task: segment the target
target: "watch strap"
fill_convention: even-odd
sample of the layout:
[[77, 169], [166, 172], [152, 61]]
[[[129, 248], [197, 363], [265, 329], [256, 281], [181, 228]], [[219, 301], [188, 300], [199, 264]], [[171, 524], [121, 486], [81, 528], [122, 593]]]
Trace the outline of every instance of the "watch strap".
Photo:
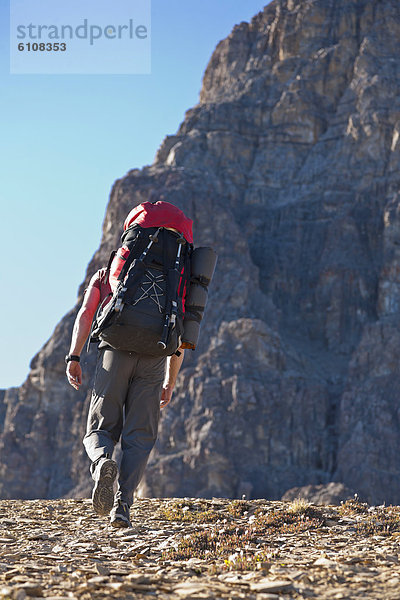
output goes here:
[[78, 355], [74, 355], [68, 354], [65, 358], [65, 362], [67, 363], [71, 361], [81, 362], [80, 361], [80, 356]]

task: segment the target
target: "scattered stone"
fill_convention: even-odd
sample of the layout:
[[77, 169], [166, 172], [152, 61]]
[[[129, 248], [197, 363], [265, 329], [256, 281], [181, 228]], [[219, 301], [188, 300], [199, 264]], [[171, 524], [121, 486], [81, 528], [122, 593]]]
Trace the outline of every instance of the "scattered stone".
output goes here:
[[109, 568], [105, 566], [102, 564], [96, 564], [95, 567], [96, 570], [99, 575], [101, 575], [105, 576], [110, 574]]
[[266, 592], [269, 593], [274, 593], [274, 592], [278, 593], [282, 591], [288, 591], [292, 586], [292, 582], [288, 581], [270, 580], [266, 579], [260, 581], [256, 583], [252, 583], [250, 587], [251, 591], [254, 591], [258, 593]]
[[203, 583], [187, 582], [178, 585], [177, 587], [173, 588], [173, 593], [178, 595], [184, 597], [184, 598], [192, 596], [192, 595], [202, 593], [207, 591], [207, 586]]
[[[0, 512], [15, 523], [14, 536], [18, 543], [7, 547], [0, 563], [0, 600], [26, 600], [34, 597], [58, 600], [98, 600], [109, 597], [118, 599], [156, 596], [159, 600], [188, 599], [250, 600], [307, 599], [322, 600], [362, 598], [366, 600], [399, 600], [400, 568], [397, 534], [400, 530], [400, 507], [392, 507], [364, 510], [362, 505], [351, 503], [346, 507], [328, 506], [312, 506], [309, 513], [299, 514], [292, 530], [285, 522], [292, 514], [285, 502], [258, 500], [249, 501], [245, 512], [229, 509], [231, 501], [220, 498], [215, 501], [221, 518], [218, 522], [208, 522], [206, 517], [183, 522], [179, 518], [179, 512], [171, 510], [181, 501], [170, 499], [141, 499], [134, 502], [137, 533], [134, 543], [130, 536], [118, 536], [102, 525], [102, 520], [93, 514], [90, 504], [72, 500], [31, 502], [16, 500], [0, 500]], [[254, 540], [250, 535], [242, 544], [240, 532], [225, 556], [197, 550], [206, 542], [205, 534], [214, 532], [223, 541], [230, 531], [247, 531], [263, 522]], [[381, 536], [367, 526], [372, 516], [379, 514], [379, 523], [389, 523], [393, 531]], [[194, 542], [200, 533], [199, 546], [193, 545], [190, 554], [181, 559], [173, 556], [172, 550], [181, 544]], [[193, 514], [204, 515], [204, 500], [186, 498], [185, 504]], [[299, 527], [313, 515], [318, 517], [311, 528]], [[77, 511], [85, 521], [85, 529], [76, 527]], [[59, 540], [48, 552], [44, 540]], [[58, 518], [51, 521], [42, 517], [49, 511]], [[167, 534], [168, 546], [162, 547]], [[175, 513], [177, 520], [166, 517]]]
[[6, 581], [13, 578], [19, 574], [20, 574], [20, 570], [19, 568], [15, 568], [6, 572], [3, 576]]
[[43, 595], [43, 590], [42, 586], [36, 583], [30, 583], [28, 582], [23, 584], [20, 588], [20, 589], [24, 591], [27, 596], [34, 597], [42, 597]]
[[337, 563], [324, 557], [319, 557], [314, 563], [315, 566], [321, 566], [327, 568], [335, 568], [337, 567]]

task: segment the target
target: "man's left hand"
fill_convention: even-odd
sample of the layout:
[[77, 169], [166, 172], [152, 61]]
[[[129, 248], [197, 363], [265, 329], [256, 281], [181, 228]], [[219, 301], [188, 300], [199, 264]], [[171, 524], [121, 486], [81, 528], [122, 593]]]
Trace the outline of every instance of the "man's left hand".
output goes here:
[[82, 370], [79, 362], [75, 361], [69, 361], [67, 365], [66, 372], [69, 384], [77, 390], [78, 390], [82, 382]]
[[164, 408], [168, 405], [171, 400], [174, 387], [167, 384], [163, 386], [160, 403], [160, 408], [162, 409]]

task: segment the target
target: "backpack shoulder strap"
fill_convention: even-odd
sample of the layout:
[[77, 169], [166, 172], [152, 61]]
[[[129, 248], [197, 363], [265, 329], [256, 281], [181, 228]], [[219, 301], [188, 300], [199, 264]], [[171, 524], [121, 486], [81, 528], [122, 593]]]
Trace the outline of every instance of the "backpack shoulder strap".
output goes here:
[[127, 239], [133, 234], [132, 241], [128, 242], [129, 248], [129, 254], [124, 264], [118, 277], [118, 281], [123, 281], [130, 268], [131, 265], [135, 257], [138, 258], [138, 254], [141, 250], [142, 244], [142, 236], [143, 228], [135, 224], [130, 227], [122, 234], [121, 239], [121, 243], [125, 243]]
[[110, 255], [106, 269], [104, 279], [104, 283], [107, 283], [107, 280], [109, 280], [110, 271], [111, 265], [116, 254], [117, 253], [116, 250], [113, 250]]

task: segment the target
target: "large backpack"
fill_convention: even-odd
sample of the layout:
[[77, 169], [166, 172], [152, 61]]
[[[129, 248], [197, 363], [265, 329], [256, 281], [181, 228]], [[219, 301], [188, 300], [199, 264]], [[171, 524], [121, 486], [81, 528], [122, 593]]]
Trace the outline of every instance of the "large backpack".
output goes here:
[[[142, 220], [142, 226], [135, 219], [129, 223], [121, 238], [122, 245], [111, 264], [109, 276], [113, 292], [112, 298], [96, 319], [91, 338], [92, 340], [105, 342], [113, 348], [153, 356], [166, 356], [174, 354], [181, 344], [183, 329], [184, 298], [190, 277], [190, 256], [194, 246], [179, 231], [161, 226], [157, 227], [145, 227], [146, 222]], [[165, 211], [167, 203], [159, 203]], [[151, 219], [147, 222], [158, 222]], [[169, 226], [171, 221], [166, 221]]]

